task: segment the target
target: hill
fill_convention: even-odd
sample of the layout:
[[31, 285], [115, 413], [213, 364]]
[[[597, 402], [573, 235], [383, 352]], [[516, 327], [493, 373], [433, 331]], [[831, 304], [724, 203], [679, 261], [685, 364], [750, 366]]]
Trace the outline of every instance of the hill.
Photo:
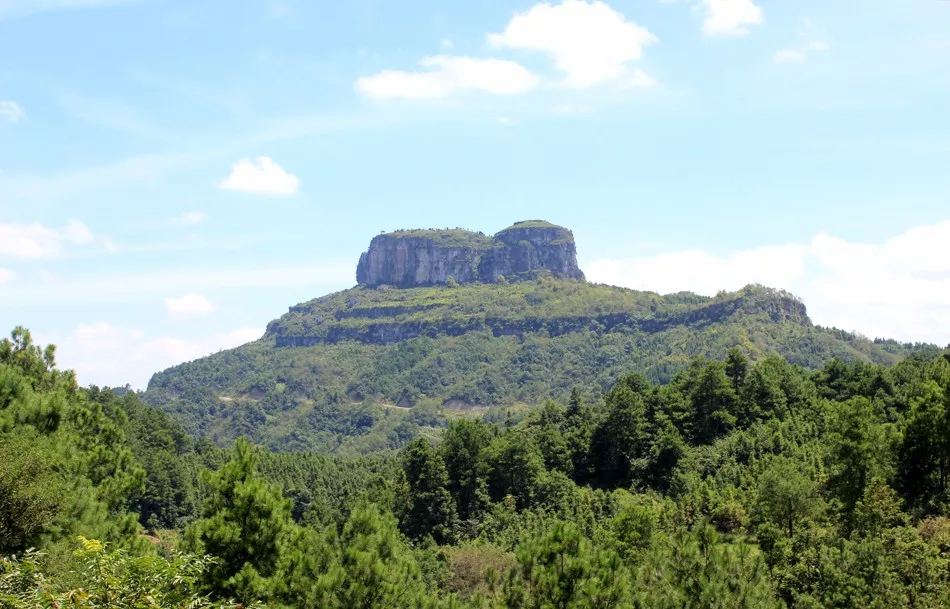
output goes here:
[[297, 305], [268, 325], [265, 335], [257, 341], [157, 373], [152, 377], [144, 399], [172, 413], [191, 433], [206, 435], [223, 444], [244, 433], [272, 449], [368, 452], [396, 448], [417, 435], [430, 433], [460, 411], [497, 409], [497, 417], [505, 417], [504, 409], [566, 396], [574, 386], [590, 396], [602, 394], [626, 372], [639, 371], [654, 382], [666, 382], [696, 357], [723, 358], [729, 348], [737, 346], [755, 361], [773, 353], [805, 368], [817, 368], [832, 359], [893, 364], [920, 347], [888, 341], [871, 341], [849, 333], [813, 325], [802, 302], [788, 293], [755, 285], [711, 298], [688, 293], [665, 295], [543, 276], [515, 283], [443, 285], [402, 289], [359, 286]]

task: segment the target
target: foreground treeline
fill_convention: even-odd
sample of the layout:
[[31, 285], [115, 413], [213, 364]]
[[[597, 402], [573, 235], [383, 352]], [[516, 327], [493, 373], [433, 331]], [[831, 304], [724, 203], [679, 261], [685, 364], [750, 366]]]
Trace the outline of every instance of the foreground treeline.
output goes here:
[[0, 345], [0, 556], [0, 607], [219, 607], [232, 602], [276, 607], [697, 608], [933, 608], [950, 606], [950, 355], [911, 358], [891, 368], [834, 361], [812, 373], [773, 357], [752, 365], [736, 350], [723, 362], [696, 361], [667, 384], [656, 387], [637, 375], [626, 376], [604, 396], [573, 395], [567, 404], [547, 403], [516, 422], [455, 421], [434, 441], [418, 438], [395, 456], [353, 460], [315, 455], [263, 453], [241, 440], [228, 452], [189, 438], [163, 414], [142, 404], [134, 394], [78, 388], [71, 373], [56, 371], [52, 349], [41, 350], [19, 329]]

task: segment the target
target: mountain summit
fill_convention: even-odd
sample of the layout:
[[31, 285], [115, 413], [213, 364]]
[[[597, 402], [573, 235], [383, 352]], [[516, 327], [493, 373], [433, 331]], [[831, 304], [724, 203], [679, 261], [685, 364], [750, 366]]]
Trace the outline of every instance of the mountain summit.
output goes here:
[[368, 250], [361, 255], [357, 269], [358, 285], [371, 287], [387, 285], [403, 288], [450, 284], [495, 283], [533, 279], [544, 273], [559, 279], [584, 280], [584, 275], [577, 265], [575, 244], [571, 230], [540, 220], [520, 221], [490, 237], [482, 233], [459, 229], [428, 229], [404, 230], [381, 234], [372, 239]]
[[538, 220], [519, 222], [493, 236], [462, 230], [405, 230], [377, 235], [359, 261], [357, 286], [295, 305], [269, 325], [259, 340], [154, 374], [144, 398], [172, 414], [192, 432], [225, 444], [243, 434], [271, 449], [365, 453], [396, 448], [419, 435], [434, 433], [446, 418], [479, 412], [488, 417], [544, 402], [548, 398], [566, 399], [574, 387], [592, 398], [611, 388], [626, 372], [637, 371], [653, 382], [669, 381], [699, 357], [721, 359], [735, 346], [756, 362], [777, 354], [793, 364], [815, 369], [832, 359], [894, 363], [918, 347], [889, 341], [873, 341], [845, 332], [813, 325], [802, 302], [784, 291], [754, 285], [709, 297], [685, 292], [665, 295], [587, 282], [577, 264], [573, 234], [565, 228]]

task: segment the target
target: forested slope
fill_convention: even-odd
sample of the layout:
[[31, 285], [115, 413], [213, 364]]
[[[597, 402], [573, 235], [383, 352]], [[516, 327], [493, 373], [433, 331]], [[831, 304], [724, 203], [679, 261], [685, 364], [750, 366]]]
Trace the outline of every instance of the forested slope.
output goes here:
[[442, 408], [459, 409], [537, 405], [549, 398], [565, 399], [573, 386], [591, 397], [606, 391], [625, 371], [638, 370], [653, 382], [666, 382], [696, 357], [722, 358], [734, 346], [755, 361], [776, 353], [792, 363], [814, 369], [833, 359], [892, 364], [914, 351], [936, 347], [869, 340], [846, 332], [813, 326], [802, 303], [790, 294], [756, 285], [710, 298], [687, 293], [666, 295], [545, 277], [513, 284], [477, 284], [397, 289], [385, 286], [346, 290], [291, 307], [288, 313], [268, 324], [266, 335], [257, 341], [154, 374], [144, 399], [169, 412], [193, 434], [205, 435], [224, 445], [243, 434], [273, 449], [372, 452], [400, 446], [407, 440], [430, 433], [443, 421]]
[[243, 439], [227, 450], [190, 438], [166, 415], [140, 402], [135, 394], [77, 387], [72, 373], [56, 370], [52, 350], [41, 350], [19, 329], [0, 351], [0, 607], [155, 607], [166, 609], [226, 606], [231, 598], [247, 607], [299, 608], [398, 607], [471, 609], [570, 608], [940, 609], [950, 603], [950, 352], [922, 351], [893, 366], [832, 360], [813, 372], [772, 355], [753, 363], [735, 348], [721, 360], [694, 359], [662, 386], [628, 372], [596, 400], [573, 391], [563, 403], [547, 401], [515, 423], [462, 418], [428, 439], [414, 439], [392, 456], [354, 459], [301, 453], [267, 454]]

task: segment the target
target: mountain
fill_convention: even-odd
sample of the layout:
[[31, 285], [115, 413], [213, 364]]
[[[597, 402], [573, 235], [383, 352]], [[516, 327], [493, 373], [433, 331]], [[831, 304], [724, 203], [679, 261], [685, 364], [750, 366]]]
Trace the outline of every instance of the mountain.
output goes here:
[[774, 353], [807, 368], [816, 368], [833, 359], [893, 364], [918, 347], [890, 341], [871, 341], [849, 333], [813, 325], [802, 302], [787, 292], [753, 285], [711, 298], [690, 293], [663, 295], [586, 282], [576, 262], [576, 250], [571, 231], [542, 221], [519, 222], [492, 237], [459, 229], [399, 231], [376, 236], [358, 262], [358, 286], [292, 306], [286, 314], [269, 323], [263, 338], [153, 375], [144, 399], [176, 416], [191, 433], [206, 435], [223, 444], [243, 434], [273, 449], [370, 452], [395, 447], [464, 411], [537, 404], [548, 398], [564, 398], [575, 386], [588, 395], [600, 395], [625, 373], [636, 369], [655, 382], [665, 382], [697, 357], [723, 358], [729, 348], [738, 347], [756, 361]]
[[499, 232], [493, 237], [461, 229], [430, 230], [407, 230], [381, 234], [373, 239], [368, 250], [361, 256], [357, 269], [357, 280], [360, 285], [370, 286], [391, 285], [401, 288], [453, 283], [495, 283], [537, 277], [539, 273], [547, 273], [557, 278], [585, 279], [576, 262], [576, 249], [572, 233], [566, 229], [541, 220], [519, 222]]

